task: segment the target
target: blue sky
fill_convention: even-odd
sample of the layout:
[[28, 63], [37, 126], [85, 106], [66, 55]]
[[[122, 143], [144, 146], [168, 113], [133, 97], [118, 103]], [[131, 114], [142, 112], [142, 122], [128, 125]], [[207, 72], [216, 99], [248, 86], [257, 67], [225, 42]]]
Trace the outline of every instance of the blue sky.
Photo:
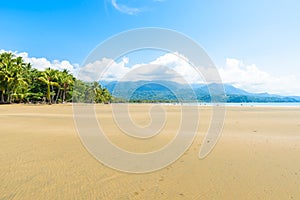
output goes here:
[[42, 57], [50, 60], [67, 60], [71, 63], [81, 63], [93, 48], [106, 39], [120, 32], [135, 28], [148, 27], [161, 27], [176, 30], [188, 36], [198, 42], [207, 52], [217, 66], [224, 67], [228, 63], [228, 59], [235, 59], [242, 63], [241, 66], [255, 65], [260, 70], [276, 77], [294, 75], [296, 80], [300, 80], [300, 11], [300, 1], [294, 0], [266, 0], [262, 1], [254, 0], [250, 1], [230, 0], [226, 1], [182, 0], [93, 0], [86, 1], [80, 0], [12, 0], [6, 1], [0, 0], [0, 22], [1, 26], [0, 37], [0, 49], [22, 52], [26, 52], [32, 57]]

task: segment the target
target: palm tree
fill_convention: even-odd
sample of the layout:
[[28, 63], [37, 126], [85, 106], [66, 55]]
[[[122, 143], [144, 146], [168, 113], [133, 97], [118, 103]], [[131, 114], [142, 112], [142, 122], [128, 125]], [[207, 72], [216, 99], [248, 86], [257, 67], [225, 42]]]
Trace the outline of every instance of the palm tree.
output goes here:
[[5, 98], [7, 95], [9, 89], [8, 86], [10, 84], [11, 80], [11, 75], [10, 70], [12, 63], [13, 58], [13, 54], [11, 53], [5, 52], [0, 55], [0, 84], [1, 98], [1, 102], [4, 103], [6, 102]]
[[91, 102], [88, 99], [89, 94], [88, 96], [89, 85], [87, 83], [80, 80], [75, 79], [74, 82], [74, 84], [72, 90], [72, 101], [75, 102], [82, 102], [80, 103], [87, 102]]
[[59, 99], [64, 103], [66, 100], [67, 94], [68, 92], [74, 84], [74, 82], [75, 78], [70, 74], [69, 73], [65, 68], [63, 71], [59, 71], [57, 70], [55, 71], [56, 73], [54, 77], [55, 77], [56, 81], [59, 85], [57, 88], [57, 91], [54, 103], [57, 103]]
[[26, 76], [31, 67], [30, 64], [28, 64], [24, 63], [22, 57], [18, 57], [14, 59], [13, 60], [13, 64], [11, 70], [10, 69], [11, 73], [10, 92], [9, 96], [10, 94], [9, 100], [10, 98], [10, 103], [15, 100], [22, 101], [26, 96], [26, 91], [28, 87], [28, 80]]
[[45, 91], [47, 90], [47, 86], [43, 82], [39, 80], [39, 77], [41, 77], [41, 73], [43, 73], [34, 68], [30, 68], [27, 72], [26, 75], [27, 80], [28, 78], [28, 82], [29, 86], [27, 91], [26, 100], [28, 102], [33, 102], [33, 103], [41, 101], [43, 99]]
[[66, 98], [67, 91], [70, 89], [70, 86], [74, 85], [74, 77], [65, 69], [64, 71], [63, 69], [61, 82], [63, 87], [63, 91], [62, 102], [65, 102]]
[[[30, 68], [29, 64], [24, 63], [22, 57], [19, 57], [15, 58], [15, 55], [9, 52], [5, 52], [1, 54], [0, 55], [0, 83], [1, 99], [1, 103], [11, 103], [14, 99], [14, 97], [18, 96], [17, 92], [23, 92], [24, 90], [28, 85], [27, 81], [24, 76], [24, 73], [26, 73], [26, 70]], [[6, 101], [5, 99], [6, 96]]]
[[110, 103], [112, 99], [112, 97], [108, 90], [109, 89], [104, 88], [102, 91], [103, 101], [105, 103]]
[[96, 103], [107, 103], [111, 100], [111, 96], [108, 90], [104, 88], [102, 88], [100, 84], [98, 82], [94, 82], [91, 84], [91, 88], [93, 100]]
[[[52, 87], [54, 86], [59, 87], [59, 85], [56, 81], [55, 83], [56, 74], [55, 76], [55, 70], [51, 69], [52, 68], [47, 68], [45, 71], [41, 72], [41, 76], [37, 79], [39, 80], [46, 84], [47, 86], [46, 99], [47, 99], [49, 104], [52, 104], [51, 91], [50, 87], [54, 88]], [[53, 93], [53, 88], [52, 91]]]
[[63, 75], [61, 71], [57, 71], [56, 77], [55, 77], [58, 84], [56, 95], [54, 103], [56, 104], [58, 101], [60, 97], [61, 99], [61, 92], [63, 88], [62, 87], [62, 83]]
[[78, 80], [66, 70], [61, 71], [48, 68], [44, 71], [39, 71], [36, 69], [31, 68], [31, 65], [23, 61], [22, 57], [16, 57], [13, 53], [5, 52], [0, 54], [0, 103], [26, 102], [39, 102], [43, 96], [46, 98], [49, 104], [56, 103], [59, 99], [62, 103], [68, 101], [73, 94], [73, 100], [81, 102], [86, 102], [105, 103], [110, 102], [111, 96], [108, 90], [102, 88], [98, 82], [89, 83]]

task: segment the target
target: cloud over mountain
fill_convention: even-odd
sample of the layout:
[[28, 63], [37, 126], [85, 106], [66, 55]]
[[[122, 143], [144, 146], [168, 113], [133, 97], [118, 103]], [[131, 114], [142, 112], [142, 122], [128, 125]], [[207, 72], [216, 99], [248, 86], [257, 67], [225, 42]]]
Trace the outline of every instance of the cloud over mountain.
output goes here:
[[265, 71], [261, 70], [254, 64], [249, 65], [245, 64], [240, 60], [237, 59], [227, 58], [225, 67], [219, 68], [219, 72], [222, 78], [224, 83], [228, 83], [251, 92], [267, 92], [276, 94], [289, 95], [300, 95], [300, 88], [298, 87], [300, 84], [300, 80], [293, 74], [286, 76], [273, 76], [272, 74]]
[[[113, 81], [118, 80], [127, 81], [150, 80], [165, 80], [179, 82], [186, 82], [191, 84], [198, 83], [205, 83], [205, 80], [202, 75], [191, 66], [187, 58], [177, 53], [167, 53], [147, 63], [143, 63], [131, 65], [129, 64], [130, 58], [124, 57], [120, 60], [116, 61], [109, 58], [103, 58], [93, 63], [90, 63], [82, 67], [67, 60], [54, 60], [50, 61], [46, 58], [41, 58], [31, 57], [25, 52], [12, 52], [18, 56], [22, 56], [25, 62], [30, 62], [35, 69], [43, 70], [49, 67], [60, 70], [66, 69], [68, 70], [80, 79], [87, 81], [94, 81], [98, 80]], [[286, 76], [274, 76], [270, 73], [262, 70], [254, 64], [247, 65], [240, 60], [233, 58], [228, 58], [225, 63], [224, 67], [218, 67], [218, 71], [223, 82], [248, 91], [256, 93], [265, 92], [283, 95], [300, 95], [300, 81], [294, 73]], [[6, 50], [0, 50], [0, 53], [4, 52]]]
[[[136, 64], [132, 66], [128, 66], [128, 58], [124, 57], [122, 61], [117, 62], [110, 59], [103, 59], [87, 66], [88, 71], [93, 75], [102, 68], [100, 67], [108, 66], [105, 73], [101, 74], [101, 78], [108, 81], [119, 80], [127, 81], [130, 80], [165, 80], [181, 82], [183, 79], [190, 84], [199, 83], [205, 83], [204, 76], [188, 63], [188, 59], [177, 53], [167, 53], [148, 63]], [[298, 86], [300, 82], [294, 74], [291, 74], [287, 76], [274, 76], [270, 73], [260, 69], [254, 64], [246, 65], [240, 60], [232, 58], [228, 58], [224, 67], [217, 67], [219, 73], [223, 83], [231, 84], [239, 88], [252, 92], [260, 93], [261, 92], [266, 92], [284, 95], [300, 95], [300, 90]], [[172, 70], [167, 70], [166, 66], [171, 69]], [[82, 71], [87, 71], [83, 67]], [[201, 70], [207, 70], [205, 67]], [[159, 66], [164, 66], [159, 69]]]

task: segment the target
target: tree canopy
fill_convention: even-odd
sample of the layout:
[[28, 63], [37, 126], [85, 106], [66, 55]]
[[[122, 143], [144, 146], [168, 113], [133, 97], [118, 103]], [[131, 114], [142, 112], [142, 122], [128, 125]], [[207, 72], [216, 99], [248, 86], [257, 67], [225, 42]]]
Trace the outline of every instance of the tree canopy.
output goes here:
[[32, 67], [30, 63], [25, 63], [22, 57], [16, 57], [13, 53], [7, 52], [0, 53], [0, 103], [45, 103], [52, 104], [70, 102], [73, 100], [75, 102], [102, 103], [106, 103], [110, 102], [112, 98], [108, 90], [104, 88], [97, 82], [85, 82], [77, 79], [70, 73], [66, 70], [61, 71], [49, 68], [45, 69], [44, 71], [40, 71]]

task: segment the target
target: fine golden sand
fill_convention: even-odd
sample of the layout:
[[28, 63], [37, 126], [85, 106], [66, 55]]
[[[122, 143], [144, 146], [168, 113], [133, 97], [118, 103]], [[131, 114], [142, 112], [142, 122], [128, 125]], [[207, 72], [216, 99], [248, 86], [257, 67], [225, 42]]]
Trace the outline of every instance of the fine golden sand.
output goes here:
[[[227, 107], [224, 129], [219, 141], [209, 156], [202, 160], [198, 159], [199, 149], [210, 122], [211, 112], [211, 107], [203, 107], [199, 109], [200, 116], [198, 133], [192, 145], [184, 155], [172, 164], [158, 171], [145, 174], [129, 174], [110, 169], [91, 156], [82, 144], [75, 128], [72, 111], [72, 105], [1, 105], [0, 113], [0, 199], [106, 199], [110, 200], [143, 199], [254, 199], [300, 199], [300, 108], [260, 107]], [[111, 114], [111, 105], [96, 105], [97, 118], [104, 124], [102, 128], [112, 142], [126, 150], [136, 152], [148, 152], [161, 148], [172, 139], [180, 123], [180, 113], [179, 106], [165, 106], [167, 120], [162, 133], [148, 140], [139, 140], [124, 135], [116, 125]], [[151, 119], [148, 112], [152, 105], [140, 105], [130, 105], [130, 114], [135, 123], [141, 126], [147, 125]]]

